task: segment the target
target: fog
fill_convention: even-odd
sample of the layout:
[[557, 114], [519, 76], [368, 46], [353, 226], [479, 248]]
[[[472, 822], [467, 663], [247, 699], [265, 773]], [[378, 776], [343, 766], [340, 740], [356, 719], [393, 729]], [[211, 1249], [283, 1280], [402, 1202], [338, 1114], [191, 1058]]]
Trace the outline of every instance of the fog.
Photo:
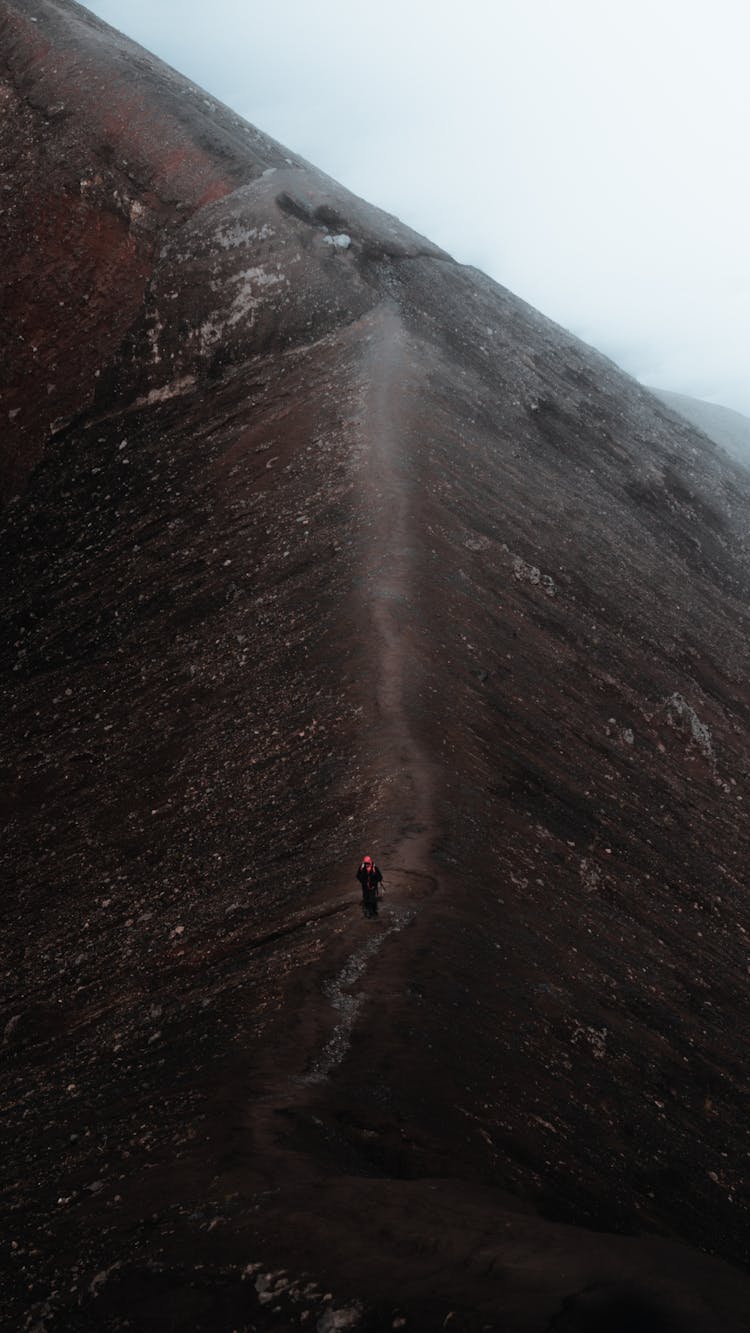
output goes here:
[[748, 71], [750, 8], [736, 0], [632, 0], [628, 5], [592, 0], [382, 0], [376, 5], [338, 0], [211, 0], [93, 0], [87, 7], [152, 50], [267, 132], [468, 263], [475, 264], [550, 316], [594, 344], [646, 383], [701, 397], [750, 413], [750, 249], [748, 245], [750, 90]]

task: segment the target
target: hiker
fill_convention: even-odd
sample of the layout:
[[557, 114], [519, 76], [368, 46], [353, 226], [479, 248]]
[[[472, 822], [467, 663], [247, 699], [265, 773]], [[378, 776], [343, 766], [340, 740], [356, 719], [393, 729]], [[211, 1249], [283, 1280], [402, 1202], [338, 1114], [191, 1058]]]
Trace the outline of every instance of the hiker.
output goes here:
[[374, 863], [371, 856], [365, 855], [356, 875], [362, 887], [362, 894], [363, 914], [368, 917], [376, 917], [378, 910], [378, 892], [379, 886], [382, 881], [382, 875], [379, 869]]

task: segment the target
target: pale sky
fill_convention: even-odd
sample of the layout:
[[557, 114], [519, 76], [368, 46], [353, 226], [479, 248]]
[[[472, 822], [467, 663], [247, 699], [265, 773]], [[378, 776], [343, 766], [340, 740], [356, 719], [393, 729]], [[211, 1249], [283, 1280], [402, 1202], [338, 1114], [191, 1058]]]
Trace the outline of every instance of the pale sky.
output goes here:
[[646, 383], [712, 400], [750, 414], [750, 4], [743, 0], [422, 0], [90, 0], [87, 7], [163, 58], [273, 137], [468, 263], [473, 264], [605, 353]]

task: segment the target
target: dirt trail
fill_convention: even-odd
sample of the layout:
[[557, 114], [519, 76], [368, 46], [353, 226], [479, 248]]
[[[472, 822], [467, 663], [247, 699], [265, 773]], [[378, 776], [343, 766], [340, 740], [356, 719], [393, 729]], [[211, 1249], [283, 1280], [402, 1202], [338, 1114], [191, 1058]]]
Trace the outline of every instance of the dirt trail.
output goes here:
[[[327, 1084], [334, 1093], [337, 1071], [346, 1058], [354, 1029], [364, 1018], [369, 996], [385, 970], [392, 981], [401, 964], [390, 956], [394, 938], [416, 918], [421, 902], [439, 886], [431, 858], [437, 832], [434, 810], [435, 770], [411, 724], [409, 695], [416, 685], [412, 503], [415, 485], [404, 444], [409, 426], [409, 410], [418, 388], [406, 332], [394, 307], [382, 306], [369, 317], [368, 354], [363, 363], [361, 389], [362, 450], [353, 461], [367, 539], [365, 561], [356, 583], [364, 602], [360, 624], [367, 624], [378, 649], [373, 660], [379, 781], [388, 783], [393, 835], [385, 846], [371, 848], [383, 869], [386, 891], [377, 922], [364, 921], [357, 907], [332, 919], [324, 951], [309, 976], [309, 993], [291, 1031], [285, 1030], [268, 1056], [265, 1094], [255, 1099], [252, 1113], [254, 1140], [275, 1163], [271, 1170], [277, 1179], [299, 1174], [301, 1163], [279, 1157], [279, 1118], [306, 1116], [313, 1102], [319, 1112]], [[308, 1162], [303, 1174], [315, 1173], [314, 1162]]]
[[359, 478], [372, 530], [364, 578], [373, 638], [378, 647], [376, 690], [380, 741], [387, 746], [390, 778], [396, 787], [401, 812], [400, 826], [392, 843], [384, 850], [390, 890], [399, 894], [421, 882], [426, 890], [436, 888], [436, 879], [431, 870], [431, 855], [437, 833], [434, 805], [436, 770], [416, 734], [408, 706], [409, 690], [415, 685], [415, 594], [413, 500], [416, 481], [409, 469], [405, 444], [410, 428], [410, 409], [418, 398], [416, 359], [411, 357], [408, 336], [395, 307], [384, 304], [371, 317], [373, 327], [365, 369], [364, 402], [366, 453]]
[[[389, 939], [413, 921], [421, 899], [438, 889], [431, 856], [437, 835], [435, 812], [436, 771], [417, 735], [410, 715], [409, 694], [416, 687], [415, 587], [413, 513], [415, 478], [410, 472], [406, 442], [410, 427], [410, 409], [419, 396], [415, 361], [410, 354], [408, 336], [395, 307], [383, 304], [369, 318], [370, 332], [362, 382], [363, 451], [354, 463], [368, 537], [360, 587], [364, 589], [368, 629], [375, 647], [373, 684], [377, 713], [377, 748], [385, 760], [386, 780], [391, 787], [391, 812], [397, 822], [392, 839], [382, 848], [372, 848], [383, 870], [386, 894], [375, 930], [348, 958], [341, 969], [323, 983], [323, 993], [338, 1017], [332, 1034], [311, 1065], [304, 1081], [319, 1084], [331, 1078], [346, 1056], [353, 1031], [369, 992], [368, 966]], [[387, 967], [393, 983], [394, 960]], [[384, 969], [382, 958], [377, 965], [378, 974]]]

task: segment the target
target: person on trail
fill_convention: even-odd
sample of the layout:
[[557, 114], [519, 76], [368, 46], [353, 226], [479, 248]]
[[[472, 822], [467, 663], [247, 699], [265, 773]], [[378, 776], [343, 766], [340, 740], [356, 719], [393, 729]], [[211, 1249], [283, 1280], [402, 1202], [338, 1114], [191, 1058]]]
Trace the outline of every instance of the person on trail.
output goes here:
[[365, 855], [356, 875], [362, 887], [362, 894], [363, 914], [368, 917], [376, 917], [378, 910], [378, 890], [383, 877], [379, 869], [374, 863], [371, 856]]

